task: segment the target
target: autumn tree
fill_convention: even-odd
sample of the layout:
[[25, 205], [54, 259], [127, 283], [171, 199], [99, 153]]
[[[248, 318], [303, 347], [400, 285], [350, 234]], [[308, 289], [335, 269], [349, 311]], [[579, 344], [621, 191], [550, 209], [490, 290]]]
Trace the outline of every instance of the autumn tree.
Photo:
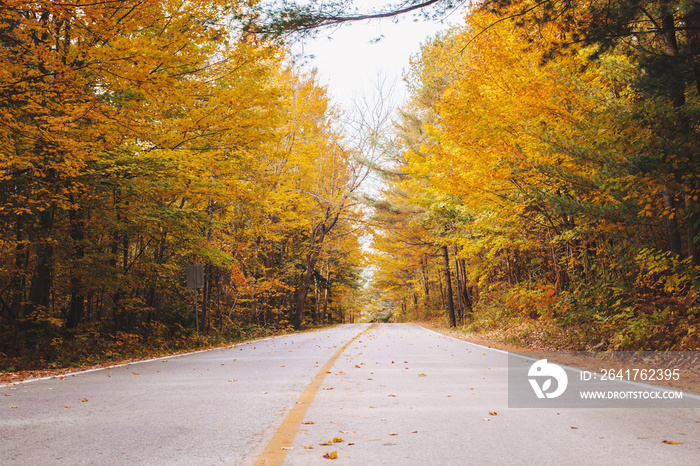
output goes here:
[[306, 267], [308, 250], [320, 255], [321, 244], [343, 249], [347, 261], [324, 260], [325, 275], [347, 276], [362, 260], [347, 219], [336, 216], [335, 229], [342, 223], [347, 238], [330, 239], [327, 222], [323, 239], [310, 246], [305, 236], [327, 211], [332, 221], [352, 175], [343, 146], [329, 128], [335, 116], [329, 109], [324, 92], [312, 79], [299, 74], [279, 43], [262, 41], [242, 31], [253, 13], [247, 3], [154, 1], [95, 3], [5, 2], [0, 11], [0, 107], [4, 123], [1, 129], [0, 223], [2, 230], [0, 309], [1, 352], [52, 359], [73, 350], [91, 352], [138, 345], [176, 345], [189, 337], [194, 321], [184, 289], [184, 265], [195, 262], [205, 263], [205, 287], [200, 306], [203, 332], [235, 337], [249, 326], [275, 328], [289, 321], [299, 282], [297, 268]]
[[[576, 333], [567, 333], [568, 344], [579, 348], [592, 343], [622, 347], [633, 344], [664, 344], [658, 339], [673, 333], [675, 344], [691, 344], [678, 320], [689, 314], [677, 303], [671, 311], [652, 307], [649, 291], [669, 293], [679, 300], [694, 299], [689, 287], [695, 270], [688, 263], [664, 254], [664, 219], [675, 218], [681, 209], [670, 210], [663, 200], [664, 186], [681, 186], [664, 166], [669, 157], [678, 158], [660, 145], [660, 135], [678, 151], [694, 138], [686, 127], [671, 124], [676, 138], [646, 118], [666, 116], [666, 125], [682, 114], [662, 92], [656, 99], [641, 85], [648, 76], [624, 40], [614, 49], [580, 44], [564, 53], [548, 56], [549, 44], [524, 40], [530, 31], [517, 28], [518, 17], [475, 12], [468, 16], [465, 28], [446, 32], [424, 47], [409, 76], [413, 96], [404, 108], [399, 130], [404, 149], [403, 176], [392, 184], [411, 194], [409, 202], [423, 209], [435, 243], [454, 251], [460, 270], [457, 288], [466, 309], [474, 309], [474, 326], [505, 310], [512, 319], [491, 319], [507, 328], [529, 322], [549, 322], [554, 314], [561, 327], [578, 326]], [[557, 37], [554, 21], [542, 37]], [[678, 315], [659, 325], [661, 315]], [[690, 99], [684, 106], [689, 110], [694, 105]]]

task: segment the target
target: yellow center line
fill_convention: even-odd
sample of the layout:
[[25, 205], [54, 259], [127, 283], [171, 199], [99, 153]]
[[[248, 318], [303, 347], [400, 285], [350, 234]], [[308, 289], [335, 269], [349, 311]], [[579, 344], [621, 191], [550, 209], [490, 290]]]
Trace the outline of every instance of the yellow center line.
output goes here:
[[311, 404], [323, 382], [327, 374], [340, 356], [349, 346], [363, 334], [376, 325], [374, 324], [369, 327], [358, 334], [337, 351], [326, 363], [311, 381], [284, 419], [272, 438], [255, 463], [256, 466], [263, 465], [282, 465], [287, 453], [291, 446]]

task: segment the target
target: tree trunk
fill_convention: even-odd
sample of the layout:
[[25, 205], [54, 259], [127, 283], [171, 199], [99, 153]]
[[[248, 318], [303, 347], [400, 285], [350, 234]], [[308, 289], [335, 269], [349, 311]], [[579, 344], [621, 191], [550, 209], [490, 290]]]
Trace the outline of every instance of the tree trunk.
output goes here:
[[455, 261], [456, 273], [456, 277], [458, 289], [458, 294], [460, 306], [460, 310], [459, 317], [461, 321], [467, 313], [471, 312], [472, 307], [470, 298], [468, 293], [466, 277], [465, 263], [463, 259], [457, 259], [456, 257]]
[[421, 272], [424, 291], [424, 296], [427, 303], [430, 294], [429, 283], [429, 277], [426, 268], [425, 262], [428, 262], [425, 260], [425, 256], [421, 256]]
[[24, 240], [24, 216], [19, 214], [16, 218], [16, 230], [15, 237], [16, 241], [15, 248], [15, 269], [12, 275], [10, 286], [11, 292], [11, 300], [8, 311], [10, 318], [13, 322], [19, 318], [23, 304], [26, 283], [24, 271], [28, 259], [27, 250]]
[[311, 278], [313, 274], [314, 266], [318, 255], [312, 252], [307, 255], [306, 264], [306, 268], [300, 279], [296, 308], [294, 325], [297, 330], [301, 329], [303, 318], [303, 313], [310, 284]]
[[441, 246], [442, 251], [444, 268], [445, 282], [445, 292], [450, 324], [451, 327], [456, 327], [456, 322], [451, 282], [449, 259], [449, 254], [447, 246]]
[[340, 215], [339, 211], [330, 219], [330, 209], [328, 209], [322, 221], [315, 226], [312, 232], [310, 240], [310, 247], [306, 257], [306, 267], [299, 284], [299, 288], [294, 325], [297, 330], [300, 329], [303, 319], [303, 313], [310, 284], [313, 275], [315, 264], [320, 254], [322, 245], [326, 235], [336, 224]]
[[320, 299], [321, 295], [321, 291], [317, 277], [314, 274], [314, 297], [315, 301], [314, 306], [314, 323], [318, 325], [321, 323], [321, 304]]
[[[678, 108], [684, 105], [685, 101], [685, 84], [683, 74], [679, 72], [679, 66], [670, 66], [666, 71], [666, 85], [668, 94], [674, 107]], [[664, 53], [669, 57], [678, 57], [679, 50], [676, 37], [675, 20], [673, 13], [667, 13], [662, 18], [662, 32], [664, 43]]]
[[66, 327], [70, 329], [78, 326], [83, 317], [84, 311], [84, 302], [83, 285], [81, 277], [81, 266], [80, 261], [83, 259], [85, 250], [83, 243], [84, 237], [84, 228], [85, 224], [83, 212], [72, 209], [69, 213], [70, 226], [72, 246], [72, 260], [70, 284], [71, 290], [70, 305], [66, 320]]
[[50, 294], [52, 285], [53, 249], [51, 235], [53, 224], [53, 209], [46, 209], [39, 214], [40, 229], [44, 238], [38, 242], [37, 251], [37, 261], [32, 278], [30, 287], [29, 296], [28, 311], [25, 315], [30, 315], [35, 311], [41, 308], [48, 309], [50, 302]]
[[689, 42], [690, 50], [695, 82], [698, 93], [700, 93], [700, 4], [694, 3], [692, 11], [684, 18], [687, 28], [686, 34]]
[[323, 314], [325, 318], [328, 323], [332, 323], [333, 321], [332, 316], [328, 314], [328, 302], [329, 298], [330, 280], [330, 267], [326, 266], [327, 267], [325, 276], [326, 282], [323, 295]]

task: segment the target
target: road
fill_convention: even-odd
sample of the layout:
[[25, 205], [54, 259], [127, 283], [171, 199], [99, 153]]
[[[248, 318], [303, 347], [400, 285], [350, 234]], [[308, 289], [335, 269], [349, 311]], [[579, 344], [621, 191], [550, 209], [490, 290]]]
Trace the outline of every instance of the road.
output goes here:
[[461, 464], [653, 464], [700, 465], [700, 409], [508, 409], [507, 354], [447, 337], [410, 324], [349, 324], [321, 330], [267, 339], [219, 349], [72, 375], [0, 387], [0, 465], [42, 465], [59, 464], [160, 465], [273, 464], [283, 457], [285, 465], [329, 464], [324, 455], [338, 454], [333, 464]]

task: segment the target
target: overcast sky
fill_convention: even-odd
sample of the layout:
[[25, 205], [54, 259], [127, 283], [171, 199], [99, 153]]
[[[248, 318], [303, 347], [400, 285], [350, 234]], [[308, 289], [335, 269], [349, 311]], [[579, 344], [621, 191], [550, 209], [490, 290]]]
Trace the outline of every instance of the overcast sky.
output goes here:
[[439, 31], [448, 28], [450, 24], [461, 24], [463, 15], [462, 11], [454, 11], [441, 23], [422, 20], [415, 22], [410, 16], [403, 18], [397, 22], [387, 19], [358, 22], [322, 31], [315, 39], [304, 39], [293, 46], [293, 53], [305, 56], [305, 66], [318, 68], [320, 83], [326, 85], [333, 100], [347, 109], [355, 96], [371, 95], [379, 73], [385, 75], [390, 82], [396, 81], [395, 98], [397, 104], [401, 103], [405, 94], [405, 88], [402, 81], [402, 74], [409, 66], [410, 57], [417, 54], [422, 43]]

